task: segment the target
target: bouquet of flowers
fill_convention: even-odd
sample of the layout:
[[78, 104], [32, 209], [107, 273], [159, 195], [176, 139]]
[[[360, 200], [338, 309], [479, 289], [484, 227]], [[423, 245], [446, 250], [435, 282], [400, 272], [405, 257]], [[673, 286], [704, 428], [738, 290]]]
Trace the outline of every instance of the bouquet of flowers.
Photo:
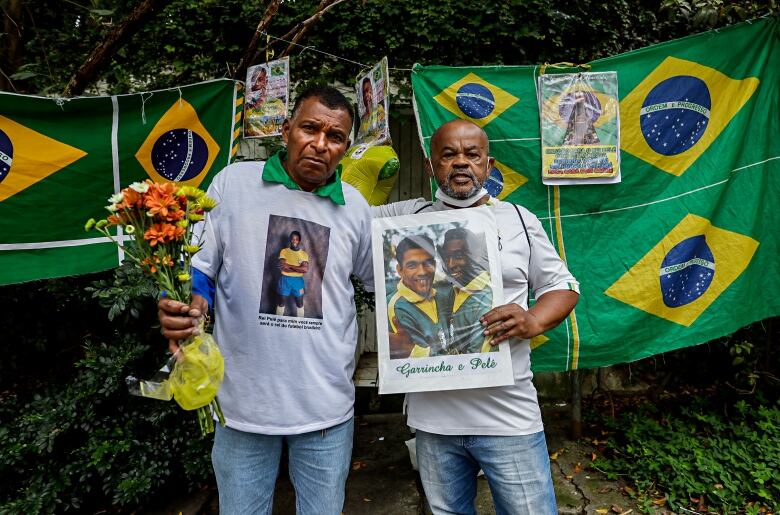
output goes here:
[[[202, 247], [202, 231], [193, 239], [193, 226], [204, 219], [205, 213], [216, 207], [216, 202], [199, 189], [191, 186], [178, 186], [173, 183], [157, 183], [148, 180], [134, 183], [109, 198], [109, 205], [105, 207], [111, 214], [104, 220], [90, 219], [85, 226], [86, 230], [97, 230], [119, 246], [128, 258], [154, 279], [166, 296], [187, 304], [191, 303], [192, 287], [190, 272], [192, 258]], [[204, 331], [202, 321], [200, 334], [184, 341], [162, 369], [149, 380], [141, 381], [133, 377], [126, 379], [132, 394], [164, 400], [175, 399], [184, 410], [197, 410], [202, 434], [213, 432], [213, 415], [224, 425], [224, 420], [216, 396], [224, 375], [224, 364], [222, 356], [212, 336]], [[120, 243], [109, 231], [118, 226], [129, 237], [126, 244]]]

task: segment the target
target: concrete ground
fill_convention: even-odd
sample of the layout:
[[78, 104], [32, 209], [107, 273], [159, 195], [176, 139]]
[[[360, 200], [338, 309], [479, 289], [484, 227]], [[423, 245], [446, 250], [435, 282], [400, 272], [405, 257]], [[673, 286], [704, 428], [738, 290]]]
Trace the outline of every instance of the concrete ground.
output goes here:
[[[429, 513], [418, 477], [411, 465], [405, 441], [412, 438], [401, 413], [368, 415], [357, 418], [352, 466], [346, 486], [345, 514], [373, 514], [424, 515]], [[597, 449], [591, 441], [584, 439], [573, 441], [567, 435], [569, 424], [566, 407], [544, 407], [543, 412], [556, 496], [560, 514], [635, 514], [640, 512], [630, 498], [624, 493], [622, 484], [609, 480], [590, 466], [595, 456], [598, 461]], [[174, 501], [166, 506], [139, 512], [144, 515], [218, 515], [218, 503], [215, 488], [209, 488]], [[295, 514], [294, 492], [287, 476], [286, 468], [282, 467], [277, 484], [274, 503], [274, 515]], [[495, 514], [487, 481], [481, 476], [478, 485], [477, 511], [481, 515]]]

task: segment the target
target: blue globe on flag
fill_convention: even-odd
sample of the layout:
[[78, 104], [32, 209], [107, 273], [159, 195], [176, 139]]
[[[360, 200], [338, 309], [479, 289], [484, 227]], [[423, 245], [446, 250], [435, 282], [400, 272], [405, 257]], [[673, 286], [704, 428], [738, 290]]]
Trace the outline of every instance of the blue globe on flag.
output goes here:
[[708, 125], [712, 105], [710, 92], [705, 82], [697, 77], [689, 76], [674, 76], [666, 79], [657, 84], [646, 97], [640, 111], [640, 125], [643, 137], [649, 146], [657, 153], [668, 156], [677, 155], [693, 147], [702, 137]]
[[715, 264], [713, 255], [703, 235], [698, 235], [684, 240], [676, 245], [668, 252], [663, 261], [659, 272], [662, 297], [664, 304], [669, 307], [679, 307], [689, 304], [699, 298], [711, 286], [715, 272]]
[[9, 173], [13, 159], [13, 146], [9, 137], [0, 129], [0, 182], [2, 182]]
[[485, 182], [484, 185], [485, 188], [492, 197], [497, 198], [499, 194], [503, 191], [504, 185], [503, 176], [495, 165], [492, 169], [488, 178]]
[[184, 128], [178, 128], [166, 132], [155, 141], [151, 154], [153, 167], [161, 176], [171, 181], [186, 181], [196, 176], [205, 168], [208, 158], [208, 150], [205, 140], [194, 131]]
[[495, 108], [495, 98], [491, 90], [482, 84], [474, 83], [468, 83], [461, 86], [458, 90], [455, 96], [456, 103], [461, 111], [470, 118], [477, 119], [481, 119], [490, 115]]

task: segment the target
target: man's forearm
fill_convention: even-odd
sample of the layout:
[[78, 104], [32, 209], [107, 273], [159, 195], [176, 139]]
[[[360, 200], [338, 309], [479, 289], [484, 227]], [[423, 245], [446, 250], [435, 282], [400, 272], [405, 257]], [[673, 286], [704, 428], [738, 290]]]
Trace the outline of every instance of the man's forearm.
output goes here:
[[574, 308], [578, 301], [579, 296], [576, 292], [568, 290], [554, 290], [546, 293], [540, 297], [537, 301], [528, 311], [537, 321], [542, 328], [540, 333], [555, 327], [563, 321]]

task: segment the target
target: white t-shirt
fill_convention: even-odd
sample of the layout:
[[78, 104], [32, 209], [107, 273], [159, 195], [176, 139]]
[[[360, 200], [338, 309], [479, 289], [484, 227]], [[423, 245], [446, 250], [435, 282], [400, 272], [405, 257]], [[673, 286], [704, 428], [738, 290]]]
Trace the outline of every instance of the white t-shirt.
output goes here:
[[[533, 434], [542, 430], [543, 426], [535, 388], [532, 382], [533, 375], [530, 368], [530, 340], [509, 340], [515, 383], [509, 386], [431, 392], [407, 393], [408, 426], [428, 432], [445, 435], [484, 435], [509, 436]], [[529, 286], [537, 299], [547, 292], [555, 290], [568, 290], [579, 291], [579, 284], [570, 273], [550, 242], [537, 217], [521, 206], [517, 206], [527, 228], [532, 248], [529, 256], [529, 246], [519, 215], [512, 204], [492, 198], [489, 203], [496, 217], [498, 231], [505, 303], [515, 303], [527, 310]], [[440, 201], [432, 203], [423, 199], [413, 199], [371, 208], [375, 218], [451, 209]]]
[[[297, 434], [329, 428], [353, 417], [354, 391], [353, 378], [357, 330], [353, 288], [349, 275], [353, 273], [361, 279], [368, 290], [373, 290], [369, 206], [357, 190], [343, 183], [344, 205], [337, 205], [330, 199], [262, 180], [263, 162], [246, 162], [229, 165], [215, 177], [207, 193], [220, 203], [207, 217], [204, 231], [205, 245], [192, 261], [194, 266], [216, 281], [215, 305], [216, 321], [214, 335], [225, 359], [225, 377], [218, 396], [228, 427], [247, 432], [267, 434]], [[300, 278], [282, 277], [279, 267], [280, 251], [289, 244], [292, 230], [301, 233], [300, 247], [308, 256], [308, 271]], [[298, 317], [294, 300], [301, 288], [304, 292], [304, 317]], [[285, 316], [275, 315], [282, 290], [288, 295]]]

